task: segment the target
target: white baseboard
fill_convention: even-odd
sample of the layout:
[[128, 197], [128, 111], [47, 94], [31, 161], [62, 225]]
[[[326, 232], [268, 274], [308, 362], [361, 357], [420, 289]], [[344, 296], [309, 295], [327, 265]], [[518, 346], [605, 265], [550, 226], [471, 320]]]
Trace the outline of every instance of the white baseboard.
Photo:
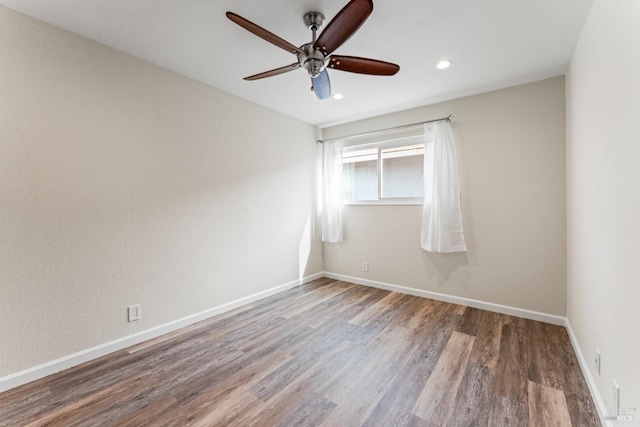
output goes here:
[[242, 306], [293, 288], [325, 276], [323, 273], [317, 273], [258, 293], [229, 302], [195, 314], [124, 337], [30, 368], [0, 378], [0, 392], [5, 391], [87, 362], [106, 355], [163, 335]]
[[614, 427], [611, 421], [605, 419], [607, 412], [605, 403], [600, 394], [590, 370], [587, 361], [583, 353], [571, 325], [567, 317], [565, 324], [568, 334], [579, 364], [588, 386], [600, 418], [602, 425], [608, 427]]
[[566, 322], [565, 317], [524, 309], [461, 297], [429, 291], [422, 290], [381, 282], [338, 274], [328, 272], [324, 272], [324, 276], [333, 279], [345, 281], [371, 287], [422, 297], [455, 304], [476, 308], [543, 322], [561, 326], [565, 326]]

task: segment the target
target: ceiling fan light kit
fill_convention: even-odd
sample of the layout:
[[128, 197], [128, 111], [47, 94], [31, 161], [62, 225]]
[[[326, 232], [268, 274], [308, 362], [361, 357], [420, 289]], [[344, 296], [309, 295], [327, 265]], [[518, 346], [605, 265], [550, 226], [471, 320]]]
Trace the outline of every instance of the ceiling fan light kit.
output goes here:
[[320, 12], [307, 12], [302, 19], [306, 27], [312, 31], [312, 41], [297, 47], [248, 20], [232, 12], [227, 12], [226, 16], [235, 23], [276, 46], [293, 53], [297, 58], [297, 62], [261, 73], [246, 77], [245, 80], [256, 80], [281, 74], [303, 67], [311, 77], [313, 90], [319, 99], [325, 99], [331, 96], [331, 88], [327, 68], [362, 74], [388, 76], [396, 74], [399, 70], [399, 66], [392, 63], [373, 59], [350, 56], [330, 55], [356, 32], [369, 16], [373, 10], [373, 0], [351, 0], [328, 24], [316, 40], [317, 31], [323, 26], [325, 18]]

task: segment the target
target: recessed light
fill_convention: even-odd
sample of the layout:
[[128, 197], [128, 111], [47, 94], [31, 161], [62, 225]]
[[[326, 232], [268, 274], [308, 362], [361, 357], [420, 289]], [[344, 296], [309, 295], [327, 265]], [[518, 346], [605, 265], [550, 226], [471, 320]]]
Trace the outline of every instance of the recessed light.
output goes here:
[[338, 100], [340, 100], [344, 98], [344, 96], [340, 93], [336, 93], [333, 95], [333, 99]]
[[452, 61], [450, 60], [443, 60], [439, 62], [438, 63], [436, 66], [438, 69], [445, 69], [449, 67], [452, 63]]

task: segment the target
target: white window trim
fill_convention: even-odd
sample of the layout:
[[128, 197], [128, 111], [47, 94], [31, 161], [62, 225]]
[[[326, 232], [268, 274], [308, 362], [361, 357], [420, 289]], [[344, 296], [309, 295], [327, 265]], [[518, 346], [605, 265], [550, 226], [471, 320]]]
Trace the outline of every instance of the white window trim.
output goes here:
[[406, 140], [416, 140], [417, 143], [424, 144], [424, 138], [423, 134], [416, 135], [412, 135], [386, 139], [359, 144], [348, 145], [343, 148], [343, 153], [370, 148], [376, 147], [378, 151], [378, 169], [377, 173], [378, 181], [378, 200], [360, 200], [356, 201], [342, 200], [342, 206], [349, 206], [423, 206], [424, 202], [424, 197], [400, 198], [389, 197], [385, 198], [381, 197], [382, 190], [380, 181], [382, 164], [380, 157], [381, 150], [406, 144]]

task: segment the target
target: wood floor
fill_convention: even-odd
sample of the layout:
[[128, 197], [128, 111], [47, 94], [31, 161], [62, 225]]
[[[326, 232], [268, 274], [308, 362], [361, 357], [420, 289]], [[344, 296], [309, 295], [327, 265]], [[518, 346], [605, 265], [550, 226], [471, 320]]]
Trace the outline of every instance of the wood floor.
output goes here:
[[0, 394], [0, 426], [8, 426], [321, 426], [542, 426], [600, 426], [597, 414], [564, 328], [500, 314], [327, 279], [321, 279], [151, 341], [115, 353], [55, 375]]

